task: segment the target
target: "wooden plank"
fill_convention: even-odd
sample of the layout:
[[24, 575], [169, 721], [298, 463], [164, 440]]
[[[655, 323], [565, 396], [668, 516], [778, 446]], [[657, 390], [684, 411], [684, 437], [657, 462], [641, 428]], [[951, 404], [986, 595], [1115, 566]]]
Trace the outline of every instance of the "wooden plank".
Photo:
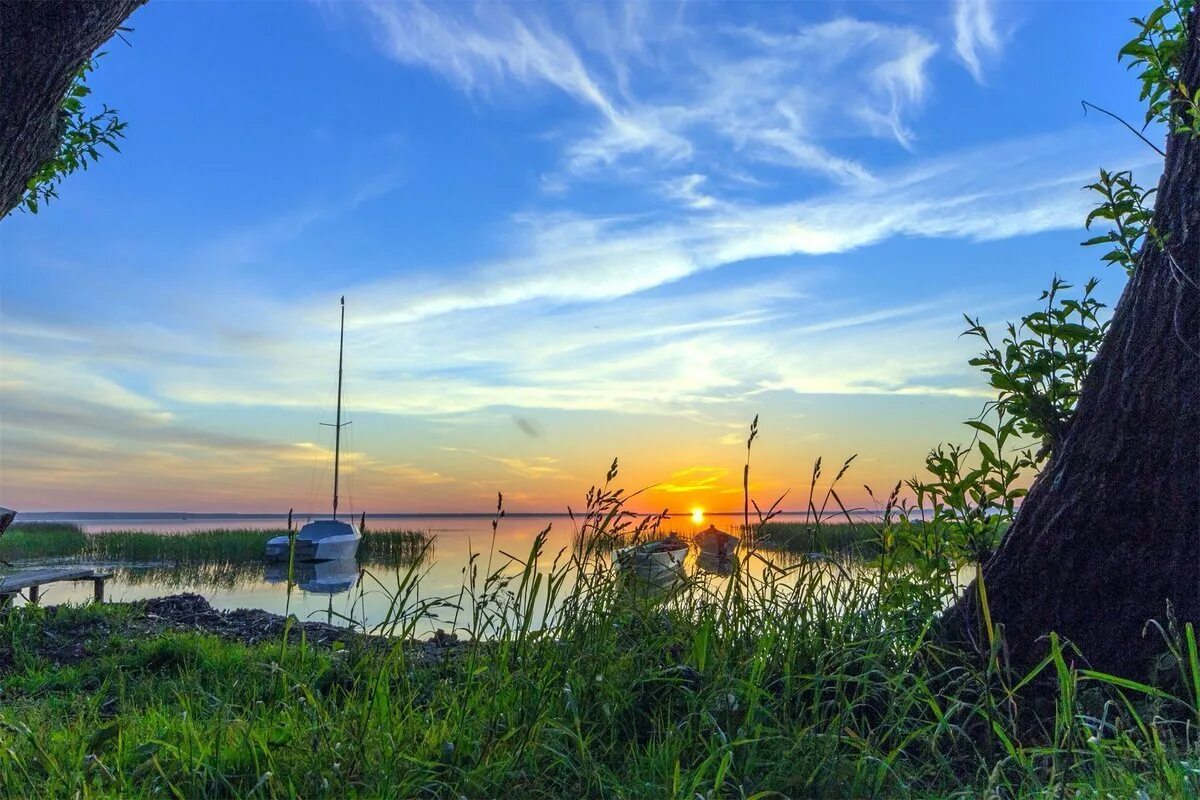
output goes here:
[[89, 567], [60, 568], [29, 570], [17, 573], [0, 578], [0, 594], [10, 594], [41, 585], [62, 581], [91, 580], [100, 577], [94, 568]]

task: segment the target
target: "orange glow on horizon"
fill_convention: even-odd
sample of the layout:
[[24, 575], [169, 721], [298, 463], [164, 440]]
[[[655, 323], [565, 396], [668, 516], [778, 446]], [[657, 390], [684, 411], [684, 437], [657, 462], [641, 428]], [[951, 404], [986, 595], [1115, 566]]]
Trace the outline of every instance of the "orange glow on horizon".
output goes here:
[[694, 524], [699, 525], [704, 523], [704, 510], [699, 507], [694, 507], [691, 512], [691, 519]]

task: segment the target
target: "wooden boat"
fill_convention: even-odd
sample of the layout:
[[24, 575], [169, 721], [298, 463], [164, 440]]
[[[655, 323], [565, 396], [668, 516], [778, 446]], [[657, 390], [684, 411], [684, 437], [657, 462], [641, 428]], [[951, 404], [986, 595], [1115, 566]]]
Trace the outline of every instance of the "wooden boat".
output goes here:
[[673, 536], [667, 538], [618, 549], [615, 554], [615, 561], [619, 567], [637, 569], [681, 569], [689, 549], [689, 544]]
[[335, 455], [332, 508], [332, 519], [312, 521], [303, 526], [294, 539], [290, 534], [271, 538], [266, 545], [265, 555], [268, 560], [290, 560], [294, 551], [295, 561], [320, 561], [354, 559], [361, 539], [361, 532], [350, 522], [338, 519], [338, 494], [340, 451], [340, 441], [342, 401], [342, 373], [345, 313], [343, 296], [341, 300], [341, 326], [339, 340], [337, 411], [335, 427]]
[[718, 529], [711, 523], [708, 528], [695, 535], [694, 539], [701, 552], [705, 554], [726, 558], [733, 556], [736, 552], [740, 540], [737, 536]]

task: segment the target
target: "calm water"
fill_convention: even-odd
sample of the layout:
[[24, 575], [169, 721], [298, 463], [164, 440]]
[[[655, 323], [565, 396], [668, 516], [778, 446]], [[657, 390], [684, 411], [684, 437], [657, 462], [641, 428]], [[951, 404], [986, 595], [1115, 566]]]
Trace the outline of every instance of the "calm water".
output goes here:
[[[388, 611], [390, 596], [379, 584], [393, 588], [399, 579], [395, 565], [356, 563], [307, 566], [297, 577], [300, 585], [288, 597], [285, 574], [277, 566], [258, 564], [214, 564], [178, 568], [160, 564], [113, 564], [117, 575], [106, 586], [108, 600], [127, 601], [187, 591], [203, 594], [217, 609], [259, 608], [281, 614], [289, 611], [299, 617], [342, 624], [346, 616], [370, 626], [380, 623]], [[400, 528], [426, 531], [435, 537], [431, 557], [421, 565], [420, 597], [426, 599], [446, 597], [457, 601], [471, 553], [480, 553], [480, 573], [484, 572], [490, 554], [493, 569], [513, 558], [526, 559], [536, 534], [550, 528], [542, 559], [547, 569], [560, 549], [569, 554], [576, 528], [569, 517], [507, 517], [501, 521], [493, 543], [491, 520], [486, 517], [369, 517], [368, 528]], [[89, 533], [98, 534], [113, 530], [187, 531], [221, 529], [267, 529], [283, 527], [283, 518], [209, 517], [107, 517], [101, 518], [54, 518], [79, 524]], [[90, 600], [91, 584], [60, 583], [43, 587], [42, 604]], [[721, 587], [725, 566], [698, 560], [694, 550], [684, 566], [688, 573], [701, 576], [713, 588]], [[732, 528], [740, 521], [736, 516], [713, 516], [697, 527], [686, 516], [667, 522], [668, 528], [687, 535], [713, 521], [718, 527]], [[453, 610], [419, 624], [418, 632], [452, 628]], [[747, 563], [757, 576], [768, 568], [756, 558]], [[781, 563], [794, 563], [796, 557], [778, 553]]]

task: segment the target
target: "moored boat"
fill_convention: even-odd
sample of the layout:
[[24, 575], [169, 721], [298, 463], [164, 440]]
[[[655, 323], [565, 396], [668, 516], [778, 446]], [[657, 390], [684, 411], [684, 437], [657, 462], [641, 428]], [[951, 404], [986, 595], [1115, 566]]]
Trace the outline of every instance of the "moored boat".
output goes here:
[[342, 373], [345, 309], [343, 296], [341, 303], [341, 324], [339, 340], [337, 407], [335, 429], [334, 477], [333, 482], [332, 519], [312, 521], [303, 526], [294, 537], [289, 534], [271, 538], [266, 544], [265, 557], [269, 560], [283, 561], [293, 558], [297, 561], [320, 561], [354, 559], [362, 534], [352, 523], [338, 519], [338, 500], [340, 449], [340, 432], [343, 426], [341, 419], [342, 403]]
[[[355, 557], [361, 538], [359, 530], [351, 523], [341, 520], [332, 519], [313, 521], [303, 526], [295, 536], [295, 561], [328, 561], [350, 559]], [[285, 561], [289, 559], [292, 539], [286, 534], [269, 539], [266, 546], [266, 557], [270, 560], [278, 560]]]
[[736, 536], [721, 530], [710, 524], [708, 528], [695, 535], [696, 543], [702, 553], [725, 558], [733, 556], [736, 552], [740, 539]]
[[688, 544], [680, 539], [673, 536], [667, 538], [618, 549], [615, 554], [615, 560], [618, 566], [629, 568], [641, 568], [678, 569], [682, 567], [689, 550]]

